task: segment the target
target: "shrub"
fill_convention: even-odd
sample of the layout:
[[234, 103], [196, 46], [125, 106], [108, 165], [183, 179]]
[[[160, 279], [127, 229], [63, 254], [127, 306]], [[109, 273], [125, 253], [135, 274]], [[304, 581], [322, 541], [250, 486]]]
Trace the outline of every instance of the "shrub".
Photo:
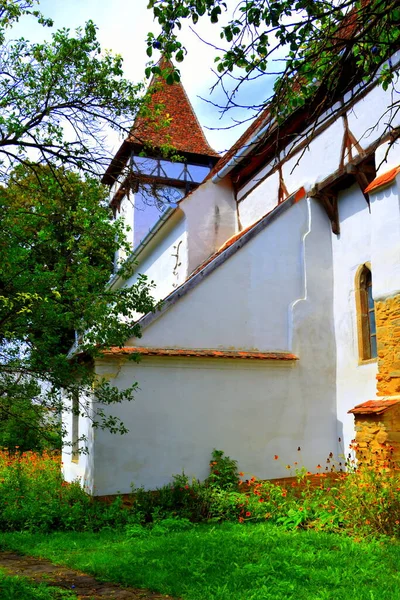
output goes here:
[[150, 530], [155, 535], [188, 529], [192, 523], [207, 522], [237, 521], [241, 523], [271, 521], [286, 529], [305, 528], [349, 533], [355, 536], [400, 536], [400, 471], [386, 469], [379, 465], [363, 465], [357, 469], [351, 466], [346, 473], [312, 475], [301, 469], [298, 476], [284, 486], [252, 478], [245, 481], [239, 481], [236, 462], [215, 449], [210, 466], [210, 474], [203, 483], [188, 478], [184, 473], [174, 476], [171, 483], [155, 491], [146, 491], [142, 488], [133, 490], [131, 509], [126, 509], [121, 498], [108, 505], [94, 500], [88, 496], [77, 482], [69, 484], [63, 480], [59, 455], [51, 452], [36, 453], [32, 452], [13, 453], [3, 450], [0, 454], [0, 530], [50, 531], [55, 530], [97, 531], [104, 528], [125, 528], [129, 538], [148, 535]]
[[214, 449], [212, 453], [212, 459], [210, 463], [210, 473], [205, 482], [205, 484], [211, 487], [215, 487], [222, 490], [228, 490], [237, 489], [239, 484], [239, 475], [236, 461], [225, 455], [223, 451]]
[[3, 450], [0, 454], [0, 530], [11, 530], [48, 531], [57, 529], [62, 530], [97, 530], [106, 526], [119, 526], [128, 522], [128, 514], [121, 509], [122, 499], [118, 499], [111, 505], [100, 504], [88, 496], [77, 482], [68, 484], [62, 478], [60, 457], [58, 453], [44, 452], [40, 454], [35, 452], [13, 453]]

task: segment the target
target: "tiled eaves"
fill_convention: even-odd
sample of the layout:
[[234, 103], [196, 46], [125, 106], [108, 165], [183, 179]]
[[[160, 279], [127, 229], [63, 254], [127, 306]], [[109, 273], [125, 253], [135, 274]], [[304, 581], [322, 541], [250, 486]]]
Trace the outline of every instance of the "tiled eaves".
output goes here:
[[210, 275], [269, 225], [277, 219], [288, 210], [296, 203], [305, 196], [304, 188], [300, 188], [297, 192], [293, 194], [249, 228], [238, 234], [239, 236], [235, 241], [226, 247], [223, 246], [218, 252], [212, 255], [199, 267], [190, 275], [186, 281], [167, 296], [162, 302], [161, 308], [155, 312], [149, 313], [143, 316], [138, 322], [142, 329], [144, 329], [159, 318], [183, 297]]
[[131, 355], [159, 357], [186, 358], [193, 358], [251, 360], [293, 361], [297, 361], [299, 357], [289, 352], [271, 352], [249, 351], [242, 350], [238, 351], [215, 349], [198, 349], [176, 348], [129, 347], [113, 347], [101, 353], [105, 356], [131, 356]]
[[355, 407], [347, 412], [350, 414], [382, 414], [387, 410], [400, 403], [400, 396], [396, 396], [394, 397], [382, 398], [375, 400], [370, 400], [355, 406]]
[[400, 165], [382, 174], [375, 178], [367, 187], [364, 191], [364, 193], [369, 193], [376, 190], [380, 188], [386, 187], [392, 184], [396, 177], [400, 172]]

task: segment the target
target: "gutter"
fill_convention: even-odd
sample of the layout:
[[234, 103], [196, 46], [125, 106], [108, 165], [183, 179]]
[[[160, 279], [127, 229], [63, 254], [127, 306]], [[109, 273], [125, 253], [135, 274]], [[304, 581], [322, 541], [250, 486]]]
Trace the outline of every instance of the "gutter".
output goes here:
[[[178, 207], [169, 206], [156, 222], [149, 230], [145, 237], [141, 240], [139, 244], [125, 261], [124, 265], [128, 262], [132, 262], [136, 260], [144, 248], [155, 236], [164, 224], [169, 218], [173, 214], [178, 210]], [[117, 271], [111, 278], [107, 286], [108, 288], [112, 288], [119, 278], [119, 271]]]
[[275, 122], [274, 118], [263, 127], [250, 139], [249, 143], [244, 146], [229, 160], [227, 164], [218, 171], [211, 179], [214, 184], [216, 184], [232, 171], [235, 166], [240, 163], [242, 159], [246, 156], [253, 150], [254, 146], [258, 144], [262, 138], [267, 132]]

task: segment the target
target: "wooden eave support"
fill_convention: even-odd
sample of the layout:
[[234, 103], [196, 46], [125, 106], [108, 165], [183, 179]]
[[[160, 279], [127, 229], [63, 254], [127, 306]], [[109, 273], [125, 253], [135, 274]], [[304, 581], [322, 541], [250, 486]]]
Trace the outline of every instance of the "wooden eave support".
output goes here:
[[376, 171], [374, 166], [362, 163], [357, 165], [353, 164], [346, 164], [346, 173], [353, 175], [361, 190], [368, 205], [370, 205], [369, 194], [364, 192], [367, 187], [376, 176]]
[[323, 189], [319, 189], [317, 184], [310, 190], [309, 195], [314, 198], [318, 200], [323, 206], [331, 222], [332, 232], [338, 235], [340, 232], [339, 215], [338, 208], [337, 193], [331, 189], [327, 188]]
[[323, 206], [331, 222], [333, 233], [339, 234], [340, 232], [338, 205], [338, 192], [349, 187], [349, 175], [353, 178], [360, 187], [366, 201], [369, 206], [369, 195], [363, 191], [373, 181], [376, 175], [375, 166], [370, 160], [363, 159], [360, 157], [358, 162], [349, 163], [344, 167], [339, 169], [323, 181], [313, 187], [309, 192], [309, 196], [318, 200]]

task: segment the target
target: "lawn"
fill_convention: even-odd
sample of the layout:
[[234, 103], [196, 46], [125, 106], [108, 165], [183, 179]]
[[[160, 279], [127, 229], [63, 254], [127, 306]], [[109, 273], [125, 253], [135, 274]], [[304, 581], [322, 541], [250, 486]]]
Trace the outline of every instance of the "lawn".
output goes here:
[[224, 523], [220, 525], [196, 525], [181, 533], [159, 529], [152, 532], [133, 527], [130, 536], [123, 532], [104, 531], [97, 533], [60, 532], [51, 534], [7, 533], [0, 534], [0, 547], [43, 557], [92, 574], [101, 579], [117, 582], [127, 586], [144, 587], [187, 600], [400, 600], [400, 545], [387, 539], [384, 543], [363, 541], [358, 542], [344, 535], [307, 531], [287, 531], [268, 523], [246, 524]]
[[35, 584], [24, 578], [9, 576], [0, 571], [0, 600], [76, 600], [76, 596], [71, 593], [71, 592], [52, 587], [48, 587], [44, 584]]

